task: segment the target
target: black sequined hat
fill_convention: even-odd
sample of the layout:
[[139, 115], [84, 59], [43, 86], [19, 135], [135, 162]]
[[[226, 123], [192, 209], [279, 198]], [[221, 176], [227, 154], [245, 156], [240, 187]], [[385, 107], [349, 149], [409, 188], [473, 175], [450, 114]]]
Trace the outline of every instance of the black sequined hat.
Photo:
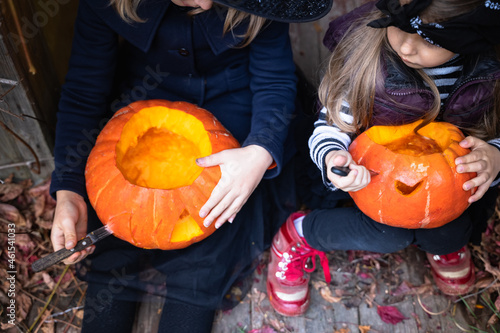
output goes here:
[[333, 0], [215, 0], [213, 2], [252, 14], [263, 17], [270, 20], [293, 23], [294, 22], [305, 22], [317, 20], [324, 16], [330, 11]]

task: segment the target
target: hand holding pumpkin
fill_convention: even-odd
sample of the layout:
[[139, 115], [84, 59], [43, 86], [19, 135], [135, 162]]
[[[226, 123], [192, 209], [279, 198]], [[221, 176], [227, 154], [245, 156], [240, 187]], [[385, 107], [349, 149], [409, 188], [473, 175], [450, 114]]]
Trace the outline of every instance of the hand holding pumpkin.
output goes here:
[[[340, 189], [346, 192], [355, 192], [365, 187], [370, 183], [371, 179], [370, 173], [364, 166], [354, 163], [351, 155], [349, 152], [341, 150], [337, 150], [335, 151], [330, 151], [325, 158], [325, 162], [328, 172], [328, 178], [336, 188]], [[348, 166], [351, 170], [347, 176], [339, 176], [330, 171], [333, 166]]]
[[500, 171], [500, 151], [495, 147], [482, 140], [471, 136], [469, 136], [460, 142], [460, 146], [472, 150], [469, 154], [457, 158], [455, 161], [458, 173], [476, 172], [477, 176], [469, 180], [463, 184], [463, 187], [466, 191], [476, 187], [476, 192], [469, 198], [468, 202], [471, 203], [479, 200], [486, 192]]
[[[77, 240], [83, 238], [87, 233], [87, 208], [83, 198], [74, 192], [61, 190], [57, 192], [57, 202], [51, 235], [51, 240], [55, 252], [63, 248], [70, 249], [76, 246]], [[83, 251], [73, 254], [64, 261], [67, 265], [80, 261], [87, 255], [93, 252], [94, 248], [93, 246]]]
[[230, 149], [202, 158], [197, 159], [197, 164], [202, 167], [220, 166], [221, 172], [221, 178], [207, 201], [200, 210], [200, 217], [205, 218], [204, 225], [208, 228], [215, 220], [215, 227], [218, 228], [223, 225], [226, 221], [232, 222], [237, 214], [260, 182], [264, 174], [273, 161], [272, 157], [266, 149], [256, 145], [250, 145], [245, 147]]

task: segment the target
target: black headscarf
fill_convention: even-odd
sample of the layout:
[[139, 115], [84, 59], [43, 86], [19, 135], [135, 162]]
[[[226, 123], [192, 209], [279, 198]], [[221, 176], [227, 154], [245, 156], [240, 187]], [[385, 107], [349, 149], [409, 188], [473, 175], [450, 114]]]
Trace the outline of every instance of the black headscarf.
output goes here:
[[384, 28], [390, 26], [394, 26], [408, 33], [417, 33], [423, 38], [430, 43], [444, 48], [455, 53], [466, 54], [479, 53], [484, 52], [490, 49], [495, 45], [500, 44], [500, 2], [496, 2], [491, 0], [487, 0], [481, 5], [469, 12], [439, 23], [423, 23], [418, 14], [429, 6], [433, 0], [413, 0], [411, 3], [401, 6], [398, 0], [381, 0], [376, 3], [376, 7], [388, 16], [369, 22], [368, 26], [375, 28]]

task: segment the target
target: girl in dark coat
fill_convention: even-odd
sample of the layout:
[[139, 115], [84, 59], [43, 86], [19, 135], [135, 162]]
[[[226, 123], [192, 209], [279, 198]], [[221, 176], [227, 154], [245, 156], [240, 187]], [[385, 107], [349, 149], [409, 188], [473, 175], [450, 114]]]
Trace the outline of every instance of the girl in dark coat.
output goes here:
[[[476, 172], [477, 176], [462, 184], [465, 191], [475, 188], [475, 193], [469, 197], [470, 206], [461, 216], [439, 228], [427, 229], [408, 229], [389, 226], [375, 221], [355, 207], [342, 207], [294, 213], [281, 228], [273, 242], [267, 286], [273, 308], [286, 315], [298, 315], [307, 310], [309, 270], [303, 267], [308, 259], [317, 255], [322, 258], [327, 279], [329, 275], [323, 251], [340, 250], [364, 250], [385, 253], [395, 252], [413, 244], [426, 251], [437, 286], [446, 294], [454, 295], [468, 293], [474, 285], [474, 269], [467, 245], [471, 239], [477, 241], [481, 231], [494, 208], [500, 167], [500, 83], [500, 63], [494, 48], [500, 41], [500, 3], [487, 0], [450, 1], [434, 0], [380, 0], [376, 8], [370, 3], [331, 23], [325, 42], [333, 51], [326, 74], [318, 91], [323, 107], [309, 141], [311, 157], [322, 173], [325, 186], [332, 190], [357, 191], [367, 186], [371, 179], [370, 172], [363, 166], [355, 163], [348, 151], [349, 145], [358, 134], [375, 125], [400, 125], [412, 123], [418, 120], [450, 122], [463, 130], [468, 136], [460, 143], [461, 147], [472, 149], [470, 153], [455, 160], [458, 173]], [[348, 166], [350, 170], [346, 176], [340, 176], [331, 171], [334, 166]]]
[[[166, 296], [159, 331], [178, 332], [207, 332], [211, 330], [214, 312], [233, 283], [252, 268], [252, 262], [270, 243], [273, 234], [295, 205], [294, 191], [290, 164], [293, 148], [288, 137], [288, 128], [294, 113], [296, 82], [287, 24], [274, 21], [305, 21], [317, 19], [328, 12], [331, 2], [325, 0], [265, 1], [215, 1], [222, 4], [214, 4], [209, 0], [111, 0], [81, 0], [75, 27], [72, 55], [59, 107], [55, 151], [56, 168], [53, 174], [51, 190], [58, 200], [51, 237], [54, 249], [70, 248], [88, 232], [102, 226], [87, 201], [84, 174], [86, 159], [97, 135], [114, 111], [136, 100], [161, 99], [190, 102], [208, 110], [238, 139], [242, 147], [201, 158], [197, 162], [201, 167], [219, 166], [228, 181], [219, 183], [200, 212], [207, 226], [214, 222], [218, 230], [208, 238], [185, 249], [172, 251], [144, 250], [112, 237], [68, 258], [65, 263], [79, 262], [79, 273], [88, 283], [82, 332], [130, 332], [134, 320], [137, 301], [146, 293]], [[80, 261], [89, 254], [88, 260]]]

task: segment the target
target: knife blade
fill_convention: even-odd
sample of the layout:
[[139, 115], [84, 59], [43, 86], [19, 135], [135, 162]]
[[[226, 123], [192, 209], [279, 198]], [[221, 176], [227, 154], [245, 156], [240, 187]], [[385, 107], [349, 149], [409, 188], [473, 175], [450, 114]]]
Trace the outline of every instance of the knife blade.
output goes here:
[[[338, 175], [343, 177], [348, 175], [348, 173], [352, 170], [348, 167], [342, 166], [334, 166], [331, 168], [331, 172]], [[371, 176], [375, 176], [380, 174], [379, 173], [372, 170], [367, 170], [369, 171]]]
[[38, 272], [44, 270], [53, 265], [65, 259], [75, 253], [83, 250], [108, 236], [114, 233], [108, 227], [104, 226], [93, 231], [86, 235], [83, 239], [79, 240], [74, 248], [70, 249], [64, 248], [59, 250], [33, 262], [32, 267], [33, 271]]

